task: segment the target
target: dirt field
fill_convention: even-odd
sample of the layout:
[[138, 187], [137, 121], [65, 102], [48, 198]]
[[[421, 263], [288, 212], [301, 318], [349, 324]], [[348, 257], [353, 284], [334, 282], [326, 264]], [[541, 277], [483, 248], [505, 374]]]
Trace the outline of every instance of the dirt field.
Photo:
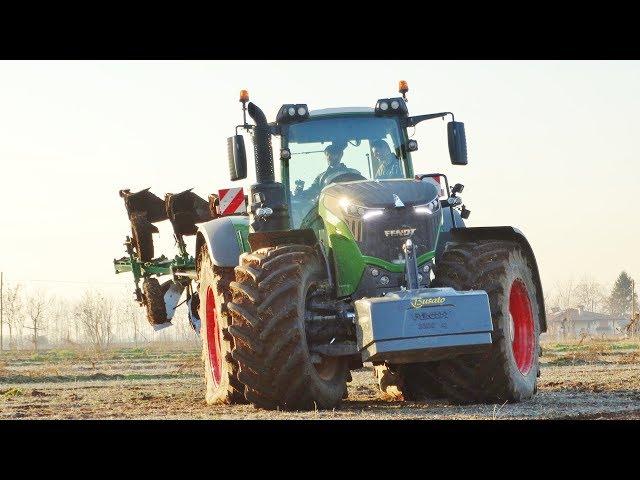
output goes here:
[[640, 342], [624, 341], [592, 341], [585, 344], [544, 344], [539, 392], [533, 400], [521, 404], [456, 406], [442, 401], [420, 403], [412, 402], [390, 402], [379, 399], [373, 381], [372, 371], [368, 368], [353, 372], [353, 380], [349, 385], [349, 397], [340, 408], [332, 411], [302, 412], [273, 412], [260, 410], [250, 406], [207, 406], [204, 401], [200, 354], [197, 350], [181, 350], [156, 347], [116, 349], [100, 354], [63, 350], [35, 354], [31, 352], [3, 353], [0, 357], [0, 419], [38, 418], [69, 419], [337, 419], [640, 419]]

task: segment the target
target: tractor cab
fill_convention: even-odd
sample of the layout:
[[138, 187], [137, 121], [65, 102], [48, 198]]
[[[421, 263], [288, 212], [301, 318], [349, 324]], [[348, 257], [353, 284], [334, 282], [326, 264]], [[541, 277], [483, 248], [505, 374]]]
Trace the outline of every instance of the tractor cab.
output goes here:
[[[354, 107], [332, 108], [310, 111], [306, 104], [283, 104], [277, 113], [275, 122], [268, 123], [262, 111], [253, 104], [249, 103], [250, 116], [258, 115], [257, 125], [249, 125], [246, 121], [248, 94], [244, 89], [239, 99], [243, 106], [244, 122], [236, 128], [236, 135], [229, 138], [229, 163], [232, 181], [246, 179], [246, 156], [243, 136], [237, 134], [238, 127], [251, 132], [256, 150], [257, 184], [251, 187], [259, 194], [250, 196], [254, 205], [270, 203], [279, 205], [279, 213], [254, 224], [259, 231], [310, 228], [315, 221], [320, 194], [326, 186], [341, 182], [394, 180], [415, 178], [410, 154], [418, 148], [417, 141], [408, 137], [407, 129], [423, 121], [451, 115], [452, 120], [447, 127], [450, 153], [452, 164], [466, 165], [466, 142], [463, 123], [455, 121], [451, 112], [445, 112], [415, 116], [409, 116], [406, 100], [407, 82], [400, 82], [400, 97], [378, 99], [374, 107]], [[275, 178], [270, 136], [280, 136], [281, 146], [279, 159], [282, 193], [274, 192]]]
[[413, 178], [410, 154], [406, 148], [406, 135], [397, 117], [375, 116], [375, 109], [354, 107], [318, 110], [310, 112], [309, 118], [297, 123], [285, 124], [281, 129], [281, 146], [280, 169], [282, 181], [290, 208], [292, 228], [303, 228], [305, 219], [317, 204], [321, 192], [325, 187], [338, 182], [401, 178]]

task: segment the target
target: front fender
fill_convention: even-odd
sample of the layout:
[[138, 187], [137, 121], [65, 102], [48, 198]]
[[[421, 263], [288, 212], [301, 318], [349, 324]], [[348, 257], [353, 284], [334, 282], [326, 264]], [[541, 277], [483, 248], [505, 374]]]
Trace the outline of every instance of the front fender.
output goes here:
[[478, 227], [454, 228], [450, 230], [450, 241], [464, 241], [487, 240], [491, 239], [513, 241], [519, 244], [529, 259], [531, 264], [536, 285], [536, 291], [541, 317], [541, 332], [546, 332], [547, 328], [546, 315], [543, 292], [542, 286], [536, 259], [533, 251], [528, 241], [524, 235], [519, 229], [509, 226], [497, 226], [493, 227]]
[[239, 258], [240, 254], [248, 250], [246, 243], [246, 234], [248, 231], [248, 217], [232, 216], [220, 217], [199, 225], [196, 238], [196, 266], [199, 267], [199, 252], [203, 244], [207, 245], [210, 257], [214, 265], [221, 267], [236, 267], [239, 263]]

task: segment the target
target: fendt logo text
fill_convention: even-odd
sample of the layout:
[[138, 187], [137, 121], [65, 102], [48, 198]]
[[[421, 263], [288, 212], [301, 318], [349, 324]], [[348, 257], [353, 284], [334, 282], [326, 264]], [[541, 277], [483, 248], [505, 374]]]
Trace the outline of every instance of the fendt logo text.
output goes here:
[[410, 236], [415, 232], [416, 228], [401, 228], [403, 229], [385, 230], [384, 232], [386, 237], [397, 237]]

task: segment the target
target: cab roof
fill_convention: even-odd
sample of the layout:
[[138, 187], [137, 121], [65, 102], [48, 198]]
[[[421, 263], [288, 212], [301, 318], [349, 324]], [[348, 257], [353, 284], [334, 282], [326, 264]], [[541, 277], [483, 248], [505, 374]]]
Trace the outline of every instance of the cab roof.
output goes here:
[[337, 115], [359, 113], [374, 113], [374, 108], [368, 107], [339, 107], [337, 108], [328, 108], [315, 110], [311, 110], [309, 113], [310, 117], [319, 117], [333, 115]]

